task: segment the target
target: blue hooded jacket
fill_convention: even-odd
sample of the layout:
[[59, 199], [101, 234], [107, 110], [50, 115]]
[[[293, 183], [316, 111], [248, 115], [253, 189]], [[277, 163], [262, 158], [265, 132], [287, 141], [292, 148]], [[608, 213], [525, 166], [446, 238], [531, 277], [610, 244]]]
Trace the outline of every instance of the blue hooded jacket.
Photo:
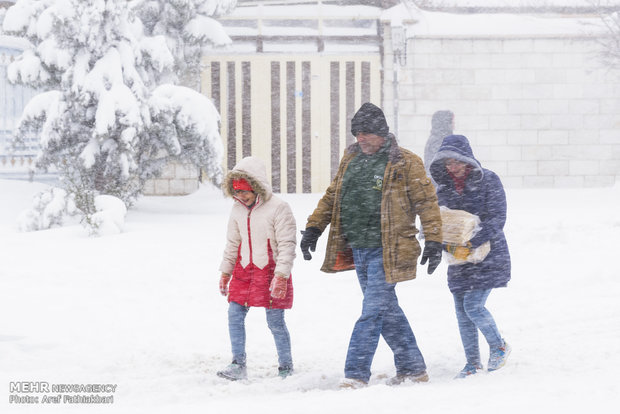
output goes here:
[[[431, 163], [430, 172], [437, 185], [437, 193], [439, 205], [454, 209], [464, 210], [478, 216], [481, 221], [481, 229], [470, 241], [475, 248], [490, 240], [491, 248], [485, 260], [477, 264], [470, 263], [448, 266], [448, 284], [452, 294], [472, 290], [506, 287], [511, 277], [511, 260], [503, 229], [506, 219], [506, 197], [501, 181], [495, 173], [482, 167], [480, 163], [474, 156], [470, 145], [466, 137], [461, 135], [451, 135], [446, 137]], [[461, 195], [456, 191], [454, 182], [445, 167], [446, 160], [451, 158], [464, 162], [473, 167], [465, 182], [465, 187]]]

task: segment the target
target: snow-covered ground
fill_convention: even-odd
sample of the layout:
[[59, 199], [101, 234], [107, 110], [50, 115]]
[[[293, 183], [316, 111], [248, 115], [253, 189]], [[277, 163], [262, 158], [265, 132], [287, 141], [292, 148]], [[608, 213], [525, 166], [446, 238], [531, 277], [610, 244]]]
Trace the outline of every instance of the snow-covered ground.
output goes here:
[[[416, 280], [398, 285], [400, 303], [406, 311], [428, 365], [430, 383], [390, 388], [382, 383], [395, 373], [390, 350], [381, 342], [374, 361], [371, 387], [352, 391], [338, 391], [350, 332], [360, 311], [361, 293], [353, 272], [329, 276], [319, 271], [326, 240], [322, 236], [314, 261], [304, 262], [300, 252], [293, 271], [296, 294], [294, 308], [286, 313], [292, 339], [296, 374], [284, 381], [276, 377], [276, 350], [261, 309], [252, 309], [247, 320], [249, 382], [231, 383], [214, 375], [230, 361], [226, 316], [227, 302], [218, 292], [219, 264], [230, 201], [208, 186], [188, 197], [143, 197], [127, 216], [124, 234], [90, 239], [78, 224], [35, 233], [17, 233], [15, 219], [42, 185], [0, 179], [0, 364], [1, 412], [208, 413], [236, 412], [269, 413], [525, 413], [602, 413], [615, 411], [620, 403], [620, 273], [617, 262], [620, 233], [620, 188], [550, 190], [508, 189], [508, 220], [506, 231], [513, 260], [513, 279], [507, 289], [495, 290], [487, 301], [505, 338], [514, 346], [506, 368], [462, 380], [452, 380], [465, 363], [443, 264], [430, 276], [423, 270]], [[11, 392], [10, 382], [40, 381], [52, 384], [116, 384], [113, 404], [54, 404], [47, 406], [9, 403], [10, 395], [44, 396]], [[300, 229], [321, 195], [283, 195], [292, 206]], [[489, 351], [482, 345], [485, 360]]]

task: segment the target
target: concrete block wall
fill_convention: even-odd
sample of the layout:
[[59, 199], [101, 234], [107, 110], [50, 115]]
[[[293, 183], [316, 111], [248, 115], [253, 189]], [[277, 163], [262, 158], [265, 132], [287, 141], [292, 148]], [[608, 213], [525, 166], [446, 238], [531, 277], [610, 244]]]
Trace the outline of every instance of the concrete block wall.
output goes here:
[[[596, 39], [567, 37], [497, 38], [437, 38], [428, 36], [409, 39], [406, 65], [398, 67], [398, 131], [401, 144], [421, 155], [430, 130], [432, 113], [447, 108], [455, 113], [456, 133], [466, 135], [472, 143], [475, 154], [485, 166], [496, 171], [508, 187], [583, 187], [610, 186], [620, 181], [620, 74], [599, 65]], [[386, 115], [393, 120], [390, 101], [394, 98], [391, 82], [393, 78], [393, 60], [388, 47], [385, 59], [385, 91]]]
[[144, 194], [149, 195], [168, 196], [187, 195], [192, 193], [198, 189], [199, 183], [199, 170], [196, 166], [192, 165], [173, 162], [167, 165], [159, 178], [147, 181], [145, 188]]

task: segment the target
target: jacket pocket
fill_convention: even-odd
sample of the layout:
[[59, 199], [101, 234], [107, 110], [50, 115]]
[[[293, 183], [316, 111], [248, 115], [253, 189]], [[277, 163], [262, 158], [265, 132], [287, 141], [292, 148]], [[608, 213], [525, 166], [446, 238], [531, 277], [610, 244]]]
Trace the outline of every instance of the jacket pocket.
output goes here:
[[421, 249], [417, 238], [415, 237], [418, 232], [414, 226], [408, 226], [407, 228], [401, 229], [396, 233], [396, 238], [394, 248], [394, 258], [395, 262], [394, 264], [396, 268], [402, 269], [415, 267], [417, 259], [420, 255]]

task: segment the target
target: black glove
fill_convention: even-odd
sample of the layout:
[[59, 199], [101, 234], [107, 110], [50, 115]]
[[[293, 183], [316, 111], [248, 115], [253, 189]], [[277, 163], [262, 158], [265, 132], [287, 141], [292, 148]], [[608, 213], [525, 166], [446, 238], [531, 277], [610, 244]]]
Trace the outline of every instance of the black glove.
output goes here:
[[426, 241], [425, 246], [420, 264], [424, 265], [428, 259], [429, 262], [427, 270], [428, 274], [432, 274], [435, 270], [441, 261], [442, 257], [442, 253], [443, 247], [441, 243], [433, 241]]
[[315, 252], [316, 248], [317, 241], [322, 232], [318, 228], [314, 227], [309, 227], [301, 231], [302, 239], [300, 243], [300, 247], [302, 251], [305, 260], [311, 260], [312, 256], [311, 257], [310, 251]]

